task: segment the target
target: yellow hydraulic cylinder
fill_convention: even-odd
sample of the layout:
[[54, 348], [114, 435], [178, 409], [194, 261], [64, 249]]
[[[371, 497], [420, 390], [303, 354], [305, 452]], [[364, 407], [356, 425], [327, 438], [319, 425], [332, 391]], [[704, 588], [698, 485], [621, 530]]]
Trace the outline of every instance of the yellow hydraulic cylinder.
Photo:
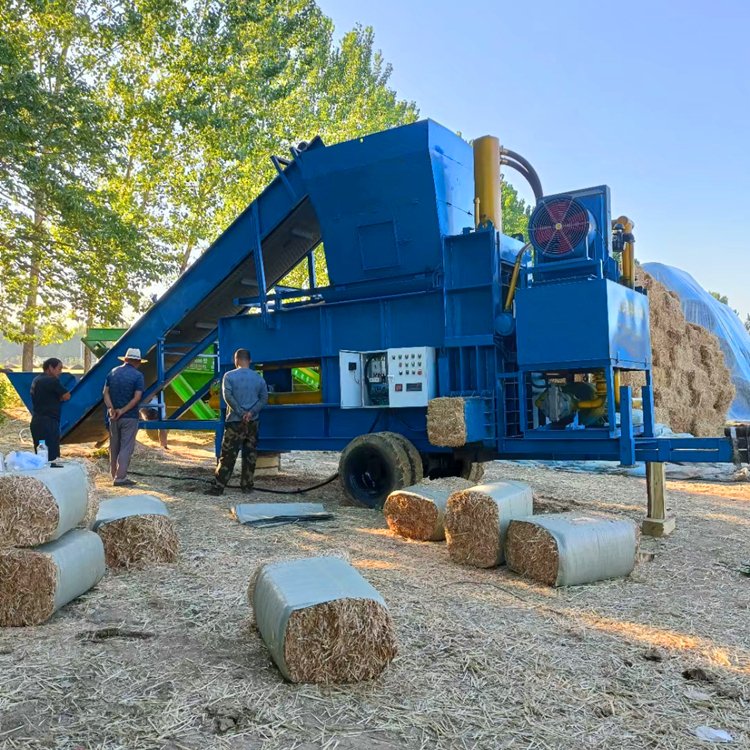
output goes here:
[[492, 136], [483, 136], [473, 141], [474, 160], [475, 206], [478, 204], [479, 217], [475, 221], [479, 227], [485, 227], [490, 224], [498, 231], [502, 230], [501, 178], [500, 171], [500, 147], [499, 138]]
[[[634, 243], [629, 241], [624, 243], [622, 255], [622, 276], [621, 283], [626, 286], [632, 288], [634, 287], [635, 264], [634, 249]], [[625, 233], [633, 235], [634, 223], [626, 216], [621, 216], [612, 223], [622, 225]]]

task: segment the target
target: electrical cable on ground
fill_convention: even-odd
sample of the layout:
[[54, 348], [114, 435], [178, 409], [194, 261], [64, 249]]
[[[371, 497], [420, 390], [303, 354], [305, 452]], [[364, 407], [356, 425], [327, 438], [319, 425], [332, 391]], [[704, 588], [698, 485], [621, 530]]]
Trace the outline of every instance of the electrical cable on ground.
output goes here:
[[[259, 492], [287, 495], [303, 494], [323, 487], [335, 481], [339, 476], [338, 471], [325, 480], [309, 487], [292, 490], [286, 490], [276, 489], [254, 486], [253, 490]], [[129, 471], [129, 474], [135, 476], [159, 478], [181, 481], [186, 481], [203, 482], [209, 484], [213, 484], [213, 478], [186, 476], [182, 476]], [[239, 488], [238, 485], [228, 484], [227, 488]]]

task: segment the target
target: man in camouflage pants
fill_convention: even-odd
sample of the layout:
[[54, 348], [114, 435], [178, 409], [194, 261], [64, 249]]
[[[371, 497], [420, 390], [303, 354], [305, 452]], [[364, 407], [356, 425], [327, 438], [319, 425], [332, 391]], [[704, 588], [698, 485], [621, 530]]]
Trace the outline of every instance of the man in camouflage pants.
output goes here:
[[225, 373], [222, 382], [222, 394], [227, 406], [221, 450], [213, 485], [206, 493], [210, 495], [222, 495], [233, 473], [238, 453], [242, 450], [242, 460], [240, 486], [243, 492], [252, 492], [257, 455], [256, 449], [259, 425], [259, 414], [268, 403], [268, 393], [266, 384], [262, 376], [250, 367], [251, 360], [249, 351], [239, 348], [234, 355], [235, 369]]

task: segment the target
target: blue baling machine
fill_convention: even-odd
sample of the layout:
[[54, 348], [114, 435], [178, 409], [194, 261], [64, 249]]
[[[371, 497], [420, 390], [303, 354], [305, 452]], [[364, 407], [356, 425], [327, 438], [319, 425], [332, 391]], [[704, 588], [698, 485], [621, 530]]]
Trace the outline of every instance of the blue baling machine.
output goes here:
[[[196, 355], [218, 340], [215, 377], [231, 367], [234, 350], [247, 347], [268, 383], [272, 398], [261, 422], [259, 449], [267, 451], [342, 450], [340, 473], [346, 491], [358, 501], [376, 507], [394, 487], [427, 475], [473, 475], [475, 463], [500, 458], [666, 462], [731, 462], [737, 455], [731, 438], [655, 438], [648, 299], [632, 282], [632, 224], [625, 216], [612, 222], [607, 186], [539, 197], [529, 223], [529, 244], [501, 232], [499, 168], [504, 151], [488, 136], [471, 144], [432, 121], [423, 121], [329, 147], [317, 139], [293, 149], [290, 158], [273, 158], [278, 175], [218, 240], [74, 387], [71, 400], [63, 405], [63, 440], [76, 442], [104, 437], [101, 395], [105, 375], [128, 346], [149, 352], [147, 400], [162, 390]], [[432, 443], [427, 418], [438, 420], [446, 403], [458, 422], [451, 439]], [[221, 425], [177, 419], [190, 403], [151, 428], [221, 430]], [[620, 385], [621, 372], [643, 372], [641, 400], [634, 402], [630, 387]], [[305, 264], [307, 283], [301, 288], [281, 287], [278, 282], [299, 264]], [[317, 285], [313, 252], [322, 243], [330, 283]], [[20, 394], [26, 398], [28, 373], [12, 376]]]

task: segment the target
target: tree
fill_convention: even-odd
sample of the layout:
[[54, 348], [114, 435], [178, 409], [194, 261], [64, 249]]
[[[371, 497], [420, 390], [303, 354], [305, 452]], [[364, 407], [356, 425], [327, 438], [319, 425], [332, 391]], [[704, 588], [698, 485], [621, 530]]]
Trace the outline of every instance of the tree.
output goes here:
[[744, 323], [746, 329], [750, 334], [750, 314], [747, 314]]
[[[84, 269], [89, 278], [105, 278], [113, 298], [135, 274], [148, 277], [151, 263], [138, 249], [144, 247], [134, 222], [110, 208], [114, 198], [100, 187], [116, 158], [116, 135], [107, 104], [97, 96], [103, 62], [114, 54], [124, 16], [116, 2], [68, 0], [32, 3], [19, 0], [0, 0], [0, 227], [2, 287], [3, 298], [0, 317], [6, 337], [23, 345], [23, 369], [32, 369], [35, 343], [62, 340], [75, 313], [76, 298]], [[111, 274], [113, 246], [128, 257], [129, 265], [120, 266], [120, 285]]]
[[714, 291], [710, 291], [709, 294], [722, 304], [729, 305], [729, 301], [727, 296]]
[[511, 185], [503, 180], [502, 188], [503, 233], [507, 235], [512, 236], [517, 234], [522, 235], [528, 240], [528, 222], [532, 211], [532, 207], [526, 204], [524, 200], [518, 196], [517, 190]]

